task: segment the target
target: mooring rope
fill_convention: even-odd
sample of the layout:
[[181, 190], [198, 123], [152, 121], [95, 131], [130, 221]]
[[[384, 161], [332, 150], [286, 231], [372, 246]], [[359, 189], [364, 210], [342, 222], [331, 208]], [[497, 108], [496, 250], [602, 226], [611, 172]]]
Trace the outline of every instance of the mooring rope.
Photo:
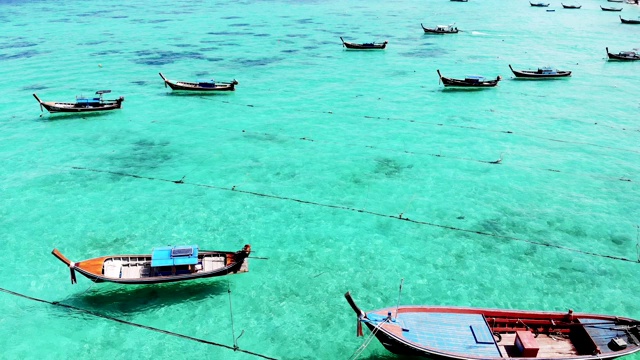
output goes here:
[[482, 231], [467, 229], [420, 220], [416, 220], [404, 217], [402, 213], [398, 215], [385, 214], [363, 209], [359, 209], [342, 205], [329, 204], [294, 198], [238, 189], [234, 185], [230, 188], [220, 186], [186, 182], [183, 180], [172, 180], [106, 170], [102, 170], [75, 166], [71, 166], [72, 169], [103, 173], [133, 178], [174, 183], [219, 190], [228, 191], [268, 198], [289, 201], [328, 208], [355, 212], [409, 222], [416, 224], [430, 226], [448, 230], [457, 231], [508, 240], [516, 241], [553, 248], [594, 256], [629, 262], [640, 262], [628, 258], [591, 252], [539, 241], [524, 239], [512, 236], [498, 235]]
[[[217, 129], [230, 132], [241, 132], [248, 135], [257, 135], [273, 137], [277, 136], [297, 140], [321, 144], [333, 144], [350, 147], [361, 147], [381, 151], [398, 153], [406, 155], [427, 156], [445, 159], [474, 162], [488, 164], [502, 164], [503, 156], [504, 152], [500, 154], [500, 158], [495, 160], [477, 159], [468, 157], [447, 155], [441, 152], [437, 153], [429, 152], [421, 152], [403, 149], [396, 149], [365, 144], [358, 144], [325, 140], [314, 139], [306, 136], [301, 137], [281, 134], [275, 134], [264, 132], [233, 129], [218, 127]], [[517, 167], [536, 170], [567, 174], [573, 176], [578, 176], [588, 178], [592, 178], [610, 181], [618, 181], [631, 182], [632, 180], [625, 176], [616, 177], [597, 175], [574, 173], [548, 168], [539, 168], [528, 166], [517, 166]], [[186, 173], [185, 177], [199, 167], [205, 161], [203, 160]]]
[[375, 326], [374, 325], [374, 329], [371, 333], [356, 350], [349, 358], [349, 360], [353, 360], [357, 359], [368, 346], [371, 342], [383, 324], [387, 322], [388, 320], [389, 319], [385, 319], [383, 322], [379, 323]]
[[55, 301], [50, 301], [30, 296], [2, 288], [0, 288], [0, 291], [19, 297], [34, 301], [65, 308], [91, 315], [97, 317], [109, 320], [123, 324], [140, 328], [168, 335], [205, 344], [224, 348], [245, 353], [251, 355], [265, 359], [274, 360], [277, 359], [254, 352], [223, 344], [214, 342], [207, 340], [173, 332], [124, 320], [85, 309]]
[[[523, 133], [519, 133], [508, 130], [502, 130], [490, 129], [473, 126], [449, 124], [423, 121], [419, 120], [397, 117], [390, 117], [365, 115], [338, 114], [342, 117], [350, 117], [389, 121], [397, 121], [420, 124], [443, 127], [449, 127], [496, 133], [508, 134], [540, 139], [550, 141], [564, 143], [591, 146], [613, 150], [636, 153], [640, 153], [640, 150], [620, 148], [592, 143], [563, 139], [559, 139]], [[240, 104], [224, 100], [219, 100], [203, 96], [202, 99], [218, 102], [234, 106], [257, 108], [269, 108], [267, 106], [248, 104]], [[333, 115], [337, 115], [332, 111], [311, 110], [295, 109], [290, 109], [293, 111], [308, 113], [315, 113]], [[589, 122], [589, 124], [608, 127], [616, 130], [640, 132], [640, 129], [617, 128], [612, 126], [598, 124]]]

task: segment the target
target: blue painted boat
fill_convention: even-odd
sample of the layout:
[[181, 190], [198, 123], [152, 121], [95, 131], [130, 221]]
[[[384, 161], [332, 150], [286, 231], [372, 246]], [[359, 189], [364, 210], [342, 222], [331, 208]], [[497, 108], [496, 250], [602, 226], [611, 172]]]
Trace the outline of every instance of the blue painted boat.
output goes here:
[[356, 305], [349, 292], [344, 295], [358, 317], [358, 336], [362, 336], [363, 323], [386, 349], [396, 354], [418, 356], [439, 360], [476, 360], [533, 359], [556, 360], [560, 359], [583, 360], [612, 359], [640, 351], [640, 322], [633, 319], [606, 315], [584, 314], [574, 313], [571, 309], [567, 312], [551, 312], [432, 306], [400, 306], [365, 312]]

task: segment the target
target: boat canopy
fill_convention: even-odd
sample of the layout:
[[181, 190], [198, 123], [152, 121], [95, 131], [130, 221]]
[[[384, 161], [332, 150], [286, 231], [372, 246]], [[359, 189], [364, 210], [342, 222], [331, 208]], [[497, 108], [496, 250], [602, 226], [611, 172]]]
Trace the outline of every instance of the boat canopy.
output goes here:
[[465, 78], [465, 80], [473, 82], [480, 82], [485, 81], [485, 77], [480, 75], [467, 75]]
[[198, 245], [182, 245], [180, 246], [169, 246], [154, 248], [152, 252], [152, 259], [151, 266], [154, 267], [166, 266], [189, 265], [198, 264]]
[[542, 67], [538, 69], [538, 73], [545, 74], [557, 74], [557, 70], [551, 67], [547, 66], [546, 67]]

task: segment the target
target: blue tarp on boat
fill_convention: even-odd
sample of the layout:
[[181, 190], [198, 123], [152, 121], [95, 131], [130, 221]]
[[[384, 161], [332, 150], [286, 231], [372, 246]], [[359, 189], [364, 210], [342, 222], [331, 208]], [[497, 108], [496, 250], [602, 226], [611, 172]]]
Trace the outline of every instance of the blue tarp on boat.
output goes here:
[[198, 264], [198, 245], [187, 245], [185, 246], [169, 246], [154, 248], [152, 252], [152, 259], [151, 266], [154, 267], [166, 266], [189, 265]]

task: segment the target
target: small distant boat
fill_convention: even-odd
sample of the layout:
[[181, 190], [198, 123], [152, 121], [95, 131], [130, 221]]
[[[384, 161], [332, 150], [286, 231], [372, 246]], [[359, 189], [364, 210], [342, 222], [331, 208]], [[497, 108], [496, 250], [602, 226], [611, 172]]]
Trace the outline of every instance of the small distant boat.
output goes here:
[[581, 5], [566, 5], [562, 3], [560, 4], [564, 7], [562, 8], [569, 9], [580, 9], [581, 7]]
[[622, 0], [606, 0], [609, 2], [621, 3], [624, 1]]
[[425, 33], [432, 34], [455, 34], [459, 32], [458, 28], [453, 25], [438, 25], [434, 28], [428, 28], [424, 27], [421, 22], [421, 27], [422, 27]]
[[40, 105], [41, 112], [43, 108], [47, 110], [51, 113], [68, 113], [89, 112], [104, 111], [120, 109], [124, 100], [122, 96], [114, 100], [103, 100], [103, 94], [110, 93], [112, 90], [101, 90], [94, 93], [99, 96], [88, 98], [81, 95], [76, 97], [76, 101], [74, 103], [52, 102], [44, 102], [34, 93], [33, 95]]
[[245, 245], [242, 250], [235, 252], [200, 250], [197, 245], [188, 245], [186, 246], [167, 246], [154, 248], [150, 255], [111, 255], [75, 262], [69, 260], [56, 249], [52, 250], [53, 255], [63, 262], [70, 268], [72, 284], [76, 283], [75, 270], [94, 282], [110, 282], [122, 284], [154, 284], [220, 276], [248, 271], [248, 264], [247, 259], [251, 251], [250, 245]]
[[482, 88], [495, 87], [502, 78], [499, 76], [494, 80], [488, 80], [483, 76], [474, 75], [465, 77], [465, 79], [457, 79], [445, 77], [441, 76], [440, 70], [436, 70], [440, 78], [440, 79], [445, 87], [470, 88]]
[[451, 0], [449, 1], [458, 2], [468, 2], [468, 0]]
[[213, 80], [199, 80], [195, 82], [175, 81], [169, 80], [161, 73], [159, 74], [164, 81], [165, 87], [169, 86], [173, 90], [187, 91], [210, 92], [216, 92], [235, 91], [235, 87], [238, 83], [235, 79], [230, 82], [216, 82]]
[[638, 352], [640, 348], [640, 321], [630, 318], [616, 316], [567, 312], [494, 309], [449, 306], [401, 305], [365, 312], [358, 307], [348, 291], [344, 296], [357, 316], [357, 336], [363, 336], [362, 325], [363, 323], [387, 350], [395, 354], [421, 357], [439, 360], [503, 360], [507, 359], [574, 360], [608, 360]]
[[611, 53], [609, 52], [608, 47], [606, 48], [607, 54], [609, 59], [614, 60], [631, 61], [640, 60], [640, 54], [636, 52], [632, 51], [622, 51], [617, 54]]
[[622, 23], [627, 24], [640, 24], [640, 20], [626, 19], [624, 19], [620, 16], [619, 16]]
[[530, 1], [530, 6], [537, 7], [547, 7], [551, 4], [549, 3], [531, 3]]
[[340, 38], [342, 41], [344, 47], [348, 49], [357, 50], [378, 50], [385, 49], [387, 44], [388, 44], [388, 41], [384, 41], [383, 43], [357, 43], [345, 42], [341, 36]]
[[622, 8], [616, 8], [608, 7], [604, 7], [600, 5], [601, 9], [604, 11], [621, 11], [624, 9]]
[[539, 68], [536, 70], [514, 70], [509, 63], [509, 67], [515, 76], [519, 78], [540, 79], [547, 79], [554, 78], [567, 77], [571, 75], [571, 71], [566, 71], [558, 70], [548, 67]]

